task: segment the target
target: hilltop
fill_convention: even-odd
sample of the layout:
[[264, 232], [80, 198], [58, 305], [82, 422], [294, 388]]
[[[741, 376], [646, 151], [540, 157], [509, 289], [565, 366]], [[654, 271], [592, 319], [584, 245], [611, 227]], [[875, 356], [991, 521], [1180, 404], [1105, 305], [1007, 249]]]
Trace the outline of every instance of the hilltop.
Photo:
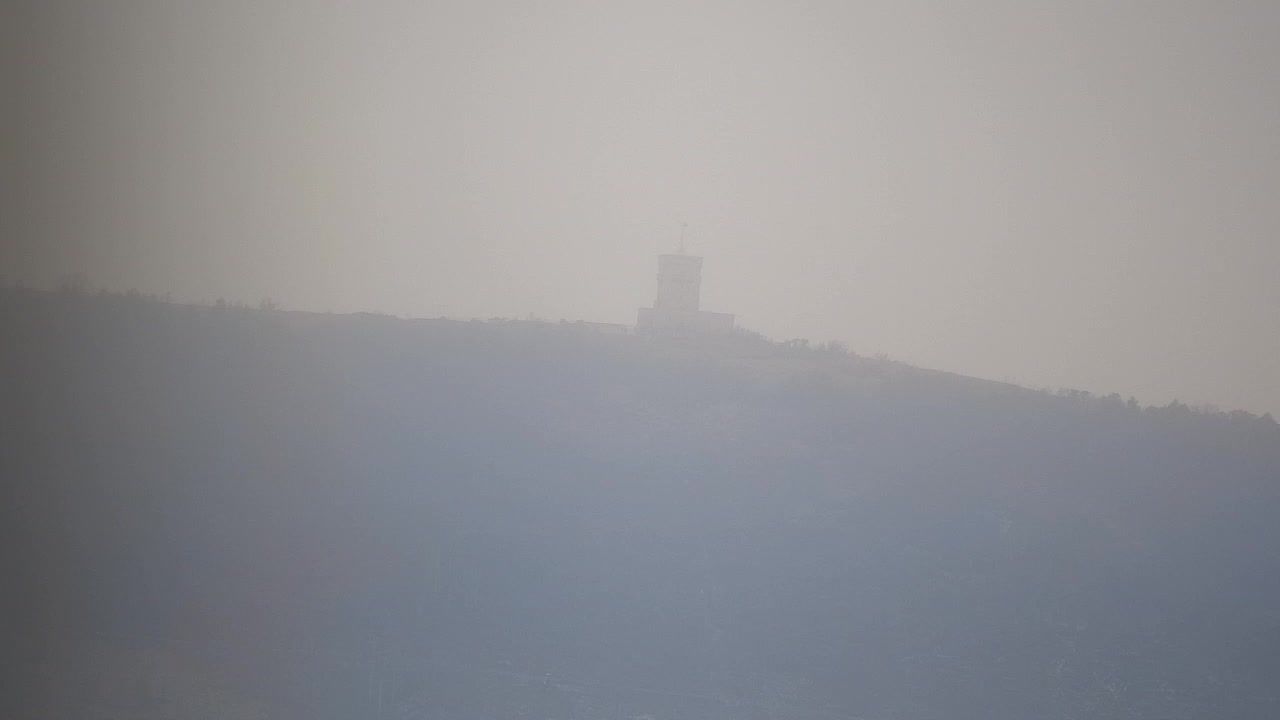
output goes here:
[[678, 340], [598, 333], [573, 323], [466, 322], [169, 304], [138, 297], [0, 290], [4, 523], [17, 595], [7, 673], [22, 687], [5, 717], [512, 718], [1112, 718], [1255, 718], [1277, 714], [1280, 655], [1280, 430], [1270, 416], [1140, 407], [1115, 395], [1052, 394], [854, 355], [837, 346], [793, 347], [746, 333]]

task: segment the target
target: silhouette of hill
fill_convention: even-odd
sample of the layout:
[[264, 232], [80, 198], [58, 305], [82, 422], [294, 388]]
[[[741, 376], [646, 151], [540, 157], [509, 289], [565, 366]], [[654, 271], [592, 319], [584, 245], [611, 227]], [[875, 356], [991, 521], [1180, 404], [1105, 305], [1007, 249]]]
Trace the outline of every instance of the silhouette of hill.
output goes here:
[[869, 718], [976, 720], [1036, 718], [1261, 718], [1280, 714], [1280, 430], [1270, 417], [1136, 406], [1116, 396], [1053, 395], [820, 348], [785, 347], [750, 335], [668, 341], [598, 334], [571, 324], [413, 320], [167, 304], [136, 296], [0, 291], [1, 469], [9, 594], [5, 718]]

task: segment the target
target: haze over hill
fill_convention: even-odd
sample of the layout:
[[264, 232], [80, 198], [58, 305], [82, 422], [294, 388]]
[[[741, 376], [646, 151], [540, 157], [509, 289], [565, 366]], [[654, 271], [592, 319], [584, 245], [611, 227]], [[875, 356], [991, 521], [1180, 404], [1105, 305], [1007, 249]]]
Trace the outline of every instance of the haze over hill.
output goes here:
[[16, 718], [601, 718], [824, 718], [989, 720], [1029, 718], [1254, 719], [1279, 713], [1280, 652], [1280, 427], [1245, 413], [1198, 414], [1182, 405], [1142, 409], [1117, 397], [1057, 396], [849, 354], [838, 348], [789, 348], [746, 333], [667, 339], [601, 334], [572, 323], [466, 322], [165, 304], [139, 296], [0, 291], [0, 467], [10, 600], [3, 715]]
[[1280, 221], [1280, 3], [1245, 0], [1105, 3], [915, 0], [429, 0], [7, 1], [0, 4], [0, 650], [0, 720], [1255, 720], [1280, 716]]
[[0, 9], [7, 103], [0, 119], [0, 199], [0, 271], [11, 280], [53, 288], [66, 273], [86, 272], [95, 284], [197, 301], [275, 299], [290, 308], [430, 317], [546, 317], [628, 323], [651, 291], [653, 255], [672, 250], [685, 221], [691, 250], [709, 257], [707, 302], [771, 337], [837, 341], [925, 366], [1035, 386], [1133, 394], [1141, 401], [1280, 412], [1280, 202], [1280, 42], [1280, 4], [1272, 2], [1047, 2], [888, 0], [857, 2], [398, 0], [295, 3], [269, 0], [170, 3], [11, 0]]

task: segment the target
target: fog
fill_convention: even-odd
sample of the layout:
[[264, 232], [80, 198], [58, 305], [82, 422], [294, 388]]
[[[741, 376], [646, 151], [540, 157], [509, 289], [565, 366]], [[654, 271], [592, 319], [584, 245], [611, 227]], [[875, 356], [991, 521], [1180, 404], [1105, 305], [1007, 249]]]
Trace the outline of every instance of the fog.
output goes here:
[[1246, 720], [1280, 716], [1280, 424], [1280, 134], [1280, 4], [1268, 2], [547, 2], [18, 0], [0, 6], [0, 567], [3, 573], [0, 717], [25, 719], [476, 720]]
[[769, 336], [843, 340], [856, 349], [983, 377], [1264, 411], [1280, 409], [1278, 290], [1280, 153], [1279, 8], [1270, 2], [995, 3], [542, 2], [61, 2], [10, 2], [16, 62], [17, 227], [4, 247], [5, 276], [48, 286], [67, 273], [84, 271], [95, 284], [196, 300], [273, 298], [288, 307], [428, 316], [527, 316], [630, 322], [651, 293], [654, 253], [673, 250], [685, 222], [689, 250], [707, 256], [706, 300]]
[[1034, 392], [821, 348], [774, 344], [746, 334], [669, 337], [607, 333], [579, 324], [421, 320], [165, 303], [141, 295], [0, 290], [0, 536], [7, 586], [0, 666], [14, 691], [0, 695], [0, 717], [20, 719], [259, 720], [770, 720], [1256, 719], [1280, 716], [1277, 608], [1280, 604], [1280, 428], [1272, 417], [1130, 404], [1120, 398]]

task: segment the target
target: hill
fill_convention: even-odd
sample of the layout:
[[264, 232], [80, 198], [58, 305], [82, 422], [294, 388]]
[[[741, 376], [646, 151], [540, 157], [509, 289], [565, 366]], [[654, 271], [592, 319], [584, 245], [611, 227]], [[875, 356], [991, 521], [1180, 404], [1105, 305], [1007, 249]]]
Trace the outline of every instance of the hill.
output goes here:
[[1115, 396], [1054, 395], [856, 356], [837, 348], [791, 348], [748, 335], [678, 341], [598, 334], [572, 324], [414, 320], [165, 304], [136, 296], [0, 291], [0, 465], [8, 586], [5, 718], [867, 718], [976, 720], [1036, 718], [1256, 718], [1280, 715], [1280, 430], [1270, 417], [1136, 406]]

